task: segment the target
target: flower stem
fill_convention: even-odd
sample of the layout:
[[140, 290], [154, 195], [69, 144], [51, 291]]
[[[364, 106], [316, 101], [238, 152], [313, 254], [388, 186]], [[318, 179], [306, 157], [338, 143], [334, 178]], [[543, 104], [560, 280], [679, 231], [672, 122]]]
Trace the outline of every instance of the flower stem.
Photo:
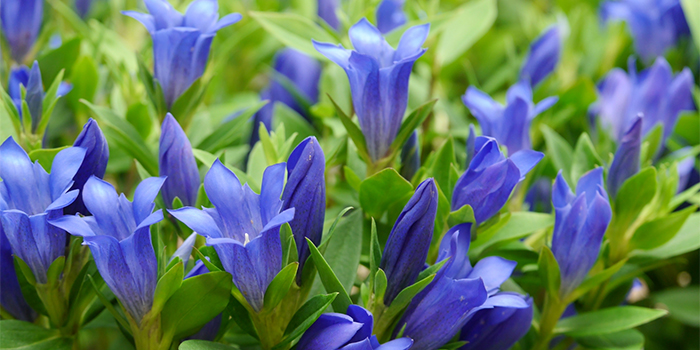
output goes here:
[[531, 350], [548, 350], [555, 326], [563, 313], [566, 307], [558, 298], [548, 295], [546, 295], [540, 323], [539, 335], [535, 344]]

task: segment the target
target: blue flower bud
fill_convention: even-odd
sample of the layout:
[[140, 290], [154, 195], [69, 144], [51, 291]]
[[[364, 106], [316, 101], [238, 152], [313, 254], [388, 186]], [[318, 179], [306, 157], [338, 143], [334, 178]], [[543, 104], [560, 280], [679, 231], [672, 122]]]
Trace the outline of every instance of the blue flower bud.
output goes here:
[[176, 120], [169, 112], [163, 122], [161, 132], [159, 150], [159, 175], [167, 178], [163, 187], [162, 192], [163, 199], [167, 208], [172, 208], [173, 201], [177, 196], [185, 206], [194, 206], [196, 202], [200, 183], [199, 171], [193, 154], [192, 147], [185, 133]]
[[75, 6], [76, 12], [81, 18], [85, 18], [88, 14], [91, 8], [93, 1], [94, 0], [75, 0]]
[[[87, 122], [83, 127], [83, 129], [76, 139], [73, 146], [87, 149], [85, 157], [74, 178], [72, 189], [82, 190], [88, 179], [93, 175], [99, 178], [103, 178], [107, 166], [109, 155], [109, 150], [107, 142], [104, 135], [95, 120], [91, 118]], [[72, 214], [81, 213], [84, 215], [91, 215], [85, 206], [83, 202], [82, 196], [78, 196], [74, 202], [63, 210], [65, 214]]]
[[41, 120], [43, 111], [43, 106], [44, 92], [42, 83], [41, 74], [38, 63], [35, 61], [29, 73], [29, 78], [26, 87], [26, 93], [25, 100], [27, 103], [31, 119], [31, 129], [32, 133], [35, 133]]
[[[462, 329], [459, 339], [468, 343], [459, 349], [464, 350], [470, 350], [474, 349], [485, 350], [505, 350], [509, 349], [520, 339], [527, 333], [530, 328], [533, 316], [533, 299], [528, 297], [524, 299], [528, 306], [524, 308], [519, 307], [501, 306], [477, 311]], [[508, 294], [516, 298], [524, 298], [518, 294], [505, 292], [502, 295]]]
[[17, 63], [22, 63], [34, 44], [38, 36], [42, 24], [44, 0], [5, 0], [0, 3], [0, 20], [2, 24], [2, 30], [6, 38], [11, 50], [11, 56]]
[[378, 6], [376, 10], [377, 29], [383, 34], [386, 34], [403, 25], [407, 22], [407, 17], [403, 10], [405, 0], [383, 0]]
[[521, 69], [520, 76], [521, 80], [529, 81], [531, 86], [535, 86], [549, 75], [555, 68], [561, 58], [562, 44], [562, 40], [559, 28], [556, 25], [551, 27], [542, 34], [531, 44], [530, 51]]
[[414, 131], [406, 142], [402, 149], [401, 154], [401, 164], [402, 164], [400, 173], [406, 180], [411, 180], [420, 167], [421, 166], [420, 155], [420, 145], [418, 141], [418, 136], [416, 131]]
[[396, 50], [388, 44], [378, 29], [363, 18], [348, 31], [355, 50], [347, 50], [342, 47], [327, 43], [314, 42], [315, 48], [322, 54], [346, 70], [350, 84], [355, 112], [359, 119], [360, 127], [365, 137], [370, 158], [375, 161], [387, 156], [391, 144], [397, 136], [407, 105], [408, 97], [408, 83], [413, 64], [426, 50], [421, 47], [426, 39], [429, 31], [429, 24], [415, 26], [407, 30], [403, 35]]
[[325, 21], [328, 25], [338, 31], [340, 24], [336, 12], [339, 7], [339, 0], [318, 0], [317, 5], [318, 7], [317, 12], [319, 17]]
[[640, 160], [642, 137], [641, 133], [642, 129], [643, 118], [638, 116], [635, 122], [622, 138], [619, 145], [608, 173], [607, 186], [611, 196], [615, 198], [619, 189], [626, 180], [635, 174], [640, 171]]
[[[22, 102], [21, 89], [20, 85], [25, 87], [26, 93], [25, 97], [30, 115], [31, 121], [31, 132], [36, 133], [38, 127], [43, 117], [43, 102], [45, 95], [42, 83], [41, 72], [38, 64], [35, 60], [31, 70], [25, 66], [21, 66], [11, 69], [8, 85], [8, 94], [12, 100], [14, 105], [18, 112], [21, 120], [24, 116], [22, 114]], [[69, 92], [73, 88], [69, 83], [62, 82], [57, 90], [56, 95], [57, 98], [63, 96]]]

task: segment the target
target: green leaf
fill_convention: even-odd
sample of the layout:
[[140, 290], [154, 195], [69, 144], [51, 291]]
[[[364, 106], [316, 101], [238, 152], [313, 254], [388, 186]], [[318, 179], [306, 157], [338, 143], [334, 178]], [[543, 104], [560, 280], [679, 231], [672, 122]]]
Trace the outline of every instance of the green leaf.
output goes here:
[[265, 123], [260, 122], [260, 127], [258, 131], [259, 136], [267, 162], [268, 166], [277, 163], [278, 159], [276, 148], [272, 142], [270, 135], [267, 129], [264, 124]]
[[464, 205], [459, 209], [450, 213], [448, 217], [447, 222], [449, 227], [453, 227], [459, 224], [470, 222], [471, 223], [475, 223], [474, 211], [470, 205]]
[[34, 161], [38, 161], [41, 166], [48, 172], [50, 173], [51, 171], [53, 160], [55, 158], [56, 154], [65, 149], [71, 146], [65, 146], [57, 148], [49, 149], [38, 149], [30, 151], [28, 155], [30, 159], [34, 162]]
[[374, 277], [379, 268], [380, 263], [382, 258], [382, 251], [378, 239], [376, 223], [373, 217], [371, 221], [370, 246], [370, 258], [369, 256], [370, 264], [370, 276], [369, 274], [370, 287], [373, 287]]
[[217, 156], [205, 151], [198, 149], [192, 149], [193, 154], [195, 158], [201, 162], [205, 167], [210, 168], [213, 164], [218, 158]]
[[644, 337], [642, 333], [633, 329], [629, 329], [619, 332], [595, 336], [576, 337], [576, 343], [588, 349], [595, 350], [642, 350], [644, 343]]
[[560, 269], [558, 263], [549, 247], [543, 246], [540, 253], [538, 263], [538, 269], [542, 283], [550, 297], [558, 298], [561, 281]]
[[635, 232], [630, 241], [630, 246], [633, 251], [635, 249], [648, 250], [661, 246], [672, 239], [679, 231], [690, 215], [697, 211], [697, 206], [690, 206], [680, 211], [674, 212], [666, 216], [649, 221], [640, 226]]
[[299, 264], [297, 261], [289, 264], [279, 272], [267, 287], [264, 297], [264, 309], [271, 310], [275, 308], [283, 299], [289, 290], [296, 275]]
[[658, 150], [663, 137], [663, 124], [657, 124], [647, 133], [642, 142], [641, 153], [640, 159], [642, 165], [652, 161]]
[[390, 147], [393, 153], [400, 151], [415, 129], [420, 126], [432, 111], [438, 99], [434, 99], [420, 106], [411, 112], [405, 119], [401, 125], [397, 135]]
[[54, 350], [70, 350], [72, 347], [72, 340], [68, 338], [63, 338], [58, 329], [47, 329], [28, 322], [13, 320], [2, 320], [0, 323], [0, 349]]
[[398, 294], [389, 307], [388, 311], [393, 312], [399, 312], [408, 306], [408, 305], [418, 293], [424, 289], [435, 278], [435, 274], [431, 274], [431, 275], [419, 280], [415, 283], [405, 288]]
[[290, 135], [296, 133], [298, 135], [294, 138], [293, 143], [295, 145], [299, 143], [308, 136], [320, 136], [316, 130], [305, 118], [283, 103], [275, 103], [273, 113], [273, 121], [272, 123], [274, 131], [278, 129], [280, 125], [284, 125]]
[[614, 241], [619, 241], [630, 238], [625, 237], [626, 233], [635, 221], [639, 219], [639, 216], [645, 206], [649, 204], [656, 194], [657, 180], [657, 173], [655, 167], [647, 167], [625, 181], [618, 192], [614, 203], [613, 216], [607, 232], [605, 233]]
[[248, 135], [243, 136], [242, 128], [249, 123], [250, 118], [265, 105], [269, 102], [267, 101], [262, 101], [247, 109], [242, 114], [223, 123], [217, 127], [213, 133], [197, 144], [195, 148], [203, 150], [211, 153], [215, 153], [220, 150], [230, 146], [238, 142], [243, 142], [242, 136], [247, 141]]
[[374, 294], [378, 304], [381, 303], [383, 304], [386, 290], [388, 283], [387, 277], [384, 271], [380, 268], [376, 272], [374, 279]]
[[373, 217], [380, 218], [387, 209], [413, 193], [413, 186], [406, 180], [393, 168], [387, 168], [369, 177], [362, 182], [360, 186], [360, 203], [364, 212]]
[[272, 349], [287, 349], [286, 345], [304, 333], [318, 318], [324, 311], [334, 300], [339, 293], [330, 293], [332, 294], [321, 295], [317, 295], [311, 298], [293, 315], [284, 332], [285, 336], [283, 340]]
[[452, 198], [453, 186], [450, 186], [450, 176], [452, 164], [456, 163], [454, 148], [454, 141], [450, 136], [445, 143], [436, 151], [434, 160], [429, 170], [430, 175], [434, 177], [435, 181], [446, 198]]
[[293, 13], [256, 12], [252, 10], [249, 14], [254, 19], [269, 33], [285, 45], [296, 49], [316, 58], [326, 58], [316, 51], [312, 44], [312, 39], [321, 42], [337, 42], [338, 40], [327, 31], [309, 19]]
[[176, 265], [171, 268], [158, 280], [154, 295], [153, 305], [151, 309], [151, 314], [158, 314], [172, 295], [181, 287], [184, 275], [184, 267], [181, 259]]
[[[100, 289], [95, 281], [90, 274], [87, 274], [87, 278], [92, 286], [98, 298], [112, 316], [118, 322], [120, 326], [127, 330], [130, 330], [130, 325], [126, 319], [102, 293]], [[101, 285], [104, 286], [104, 284]]]
[[583, 133], [579, 138], [573, 152], [573, 158], [571, 172], [571, 178], [577, 181], [580, 177], [582, 175], [588, 171], [593, 169], [598, 166], [602, 166], [604, 163], [598, 154], [591, 140], [587, 133]]
[[567, 298], [567, 302], [572, 302], [576, 300], [592, 289], [599, 286], [607, 280], [609, 279], [622, 268], [627, 261], [626, 259], [625, 259], [618, 262], [612, 266], [608, 268], [593, 274], [589, 275]]
[[153, 122], [150, 116], [149, 107], [144, 103], [139, 101], [129, 106], [126, 115], [126, 119], [137, 131], [141, 137], [145, 140], [147, 139], [151, 132]]
[[202, 84], [202, 78], [200, 77], [192, 83], [184, 93], [175, 101], [170, 109], [170, 111], [184, 130], [188, 129], [193, 116], [196, 109], [199, 104], [206, 89], [206, 83]]
[[692, 327], [700, 327], [700, 287], [696, 285], [683, 288], [677, 288], [664, 290], [657, 293], [652, 296], [655, 302], [663, 304], [668, 309], [670, 317]]
[[547, 148], [547, 154], [551, 159], [554, 165], [555, 169], [561, 169], [563, 175], [569, 184], [573, 184], [572, 178], [569, 169], [572, 169], [573, 155], [573, 151], [568, 142], [557, 133], [546, 125], [542, 124], [540, 128], [543, 134]]
[[674, 237], [665, 244], [655, 249], [639, 253], [639, 257], [647, 257], [662, 260], [677, 256], [696, 250], [700, 247], [700, 241], [698, 238], [698, 227], [700, 227], [700, 213], [694, 213], [689, 216], [685, 223]]
[[50, 86], [61, 70], [66, 69], [66, 74], [71, 77], [71, 70], [80, 54], [81, 39], [79, 37], [75, 37], [66, 41], [59, 47], [53, 50], [47, 52], [37, 59], [38, 62], [41, 69], [42, 81], [45, 86]]
[[37, 128], [37, 134], [43, 135], [49, 122], [54, 108], [59, 98], [56, 95], [56, 94], [61, 83], [64, 75], [64, 70], [60, 70], [55, 77], [49, 88], [46, 92], [42, 108], [42, 117], [40, 122]]
[[[72, 68], [70, 79], [72, 86], [70, 93], [66, 95], [66, 99], [74, 109], [84, 113], [86, 112], [86, 107], [79, 102], [82, 99], [92, 102], [93, 101], [98, 87], [99, 79], [99, 73], [97, 65], [91, 56], [84, 55], [78, 58]], [[47, 96], [55, 96], [55, 94], [51, 95], [47, 91]]]
[[497, 10], [496, 1], [492, 0], [476, 0], [467, 3], [452, 11], [453, 15], [444, 25], [437, 45], [436, 52], [437, 61], [443, 65], [447, 65], [460, 57], [489, 30], [493, 24], [497, 16]]
[[646, 308], [634, 306], [622, 306], [585, 313], [562, 319], [557, 324], [554, 330], [554, 334], [565, 334], [571, 336], [586, 336], [615, 333], [636, 327], [654, 320], [667, 314], [668, 312], [664, 310]]
[[348, 183], [355, 191], [359, 192], [362, 180], [351, 168], [347, 166], [343, 166], [343, 167], [345, 178]]
[[317, 269], [320, 278], [327, 292], [338, 293], [338, 295], [333, 302], [333, 309], [337, 312], [344, 313], [352, 302], [346, 290], [324, 258], [310, 239], [306, 238], [310, 250], [311, 256]]
[[348, 207], [338, 215], [328, 232], [324, 235], [321, 243], [318, 248], [328, 263], [335, 273], [345, 290], [350, 290], [355, 282], [362, 248], [363, 226], [363, 215], [361, 211], [357, 210], [344, 217], [344, 213], [352, 207]]
[[372, 163], [371, 157], [369, 155], [367, 148], [366, 141], [364, 135], [358, 126], [352, 120], [341, 108], [334, 100], [329, 94], [329, 98], [333, 104], [339, 117], [349, 136], [357, 148], [358, 153], [365, 161], [368, 164]]
[[181, 343], [177, 350], [236, 350], [241, 348], [235, 347], [219, 343], [209, 341], [201, 340], [188, 340]]
[[686, 21], [689, 25], [696, 48], [700, 51], [700, 8], [694, 0], [680, 0], [686, 19]]
[[515, 212], [510, 214], [509, 219], [502, 218], [501, 221], [506, 220], [502, 226], [496, 228], [492, 234], [488, 231], [478, 234], [476, 240], [470, 245], [470, 253], [476, 256], [480, 256], [491, 247], [495, 247], [504, 243], [523, 238], [534, 232], [551, 227], [554, 223], [554, 216], [550, 214], [531, 212]]
[[47, 271], [47, 280], [48, 280], [47, 284], [57, 284], [60, 277], [63, 272], [65, 264], [65, 256], [61, 256], [53, 261], [49, 267]]

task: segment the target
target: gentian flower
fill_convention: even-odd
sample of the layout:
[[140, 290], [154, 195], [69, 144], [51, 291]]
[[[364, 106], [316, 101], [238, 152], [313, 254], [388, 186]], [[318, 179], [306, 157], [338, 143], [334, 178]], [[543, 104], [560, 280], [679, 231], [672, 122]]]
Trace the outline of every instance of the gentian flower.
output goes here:
[[386, 34], [403, 25], [407, 22], [407, 18], [403, 10], [405, 0], [383, 0], [378, 6], [376, 10], [377, 29], [383, 34]]
[[67, 241], [64, 230], [48, 225], [47, 220], [63, 215], [63, 208], [72, 203], [78, 195], [78, 190], [69, 191], [73, 182], [73, 178], [80, 166], [85, 155], [85, 149], [74, 147], [67, 148], [57, 153], [52, 164], [52, 170], [49, 175], [38, 162], [32, 163], [26, 152], [10, 137], [0, 147], [0, 196], [4, 202], [1, 215], [2, 227], [14, 254], [25, 262], [31, 270], [37, 283], [43, 284], [47, 283], [47, 272], [51, 264], [58, 258], [64, 255]]
[[528, 191], [525, 197], [524, 202], [528, 204], [530, 211], [545, 213], [551, 213], [552, 209], [551, 199], [552, 187], [552, 181], [547, 178], [541, 178], [536, 180]]
[[75, 6], [76, 12], [81, 18], [85, 18], [89, 12], [91, 8], [93, 0], [75, 0]]
[[[460, 341], [466, 341], [467, 343], [459, 349], [463, 350], [470, 350], [474, 349], [485, 350], [508, 350], [520, 339], [527, 333], [530, 328], [533, 316], [533, 302], [532, 298], [524, 298], [527, 304], [527, 308], [501, 306], [477, 311], [462, 329], [460, 336]], [[519, 294], [505, 292], [502, 294], [510, 294], [517, 298], [523, 298]]]
[[296, 279], [297, 284], [301, 285], [301, 273], [306, 260], [310, 253], [309, 248], [305, 239], [308, 238], [316, 245], [320, 244], [325, 216], [325, 160], [323, 151], [315, 137], [309, 137], [304, 140], [293, 150], [288, 159], [287, 166], [288, 179], [282, 195], [283, 209], [287, 210], [294, 208], [295, 212], [293, 220], [289, 223], [295, 238], [299, 260], [299, 266]]
[[400, 338], [381, 345], [373, 334], [373, 316], [370, 312], [358, 305], [350, 305], [347, 310], [347, 314], [333, 313], [322, 314], [302, 336], [297, 345], [297, 349], [314, 350], [404, 350], [411, 348], [413, 341], [408, 338]]
[[143, 180], [135, 190], [133, 203], [122, 194], [118, 196], [113, 186], [93, 175], [86, 183], [82, 193], [84, 204], [93, 216], [81, 217], [77, 215], [67, 215], [49, 221], [51, 225], [65, 230], [74, 235], [83, 237], [83, 245], [89, 246], [93, 257], [102, 278], [124, 307], [133, 320], [139, 323], [152, 307], [157, 280], [157, 260], [151, 239], [150, 226], [162, 220], [163, 216], [162, 210], [154, 211], [155, 206], [154, 201], [165, 179], [153, 177]]
[[635, 51], [647, 61], [658, 56], [662, 56], [668, 48], [674, 46], [680, 37], [690, 35], [690, 30], [679, 0], [623, 0], [621, 1], [606, 1], [601, 4], [600, 15], [604, 22], [617, 21], [627, 22], [634, 40]]
[[481, 224], [496, 214], [506, 203], [516, 185], [525, 178], [526, 174], [544, 157], [542, 153], [530, 150], [524, 150], [517, 152], [506, 158], [502, 153], [496, 140], [489, 137], [480, 136], [475, 138], [475, 154], [464, 174], [458, 179], [452, 196], [452, 211], [458, 210], [465, 205], [470, 205], [473, 209], [477, 225]]
[[11, 50], [11, 56], [17, 63], [22, 63], [36, 41], [42, 25], [44, 0], [3, 0], [0, 4], [0, 20], [2, 23], [2, 31], [6, 38]]
[[507, 90], [505, 106], [495, 101], [488, 95], [474, 87], [470, 86], [462, 97], [463, 102], [478, 121], [482, 129], [483, 135], [493, 137], [502, 145], [506, 146], [510, 155], [518, 151], [532, 148], [529, 132], [531, 121], [539, 114], [548, 109], [557, 101], [559, 97], [550, 97], [546, 98], [536, 105], [532, 101], [532, 90], [528, 81], [520, 81]]
[[603, 187], [603, 169], [599, 167], [584, 174], [578, 181], [575, 194], [571, 191], [560, 171], [554, 183], [552, 199], [555, 210], [555, 221], [552, 242], [552, 251], [560, 267], [561, 275], [561, 286], [560, 293], [563, 298], [574, 290], [584, 279], [595, 262], [601, 247], [603, 236], [611, 219], [612, 213], [607, 194]]
[[561, 58], [562, 46], [562, 40], [559, 27], [555, 25], [548, 29], [542, 34], [531, 44], [530, 51], [523, 64], [520, 74], [520, 79], [529, 82], [531, 86], [535, 86], [550, 74], [555, 68]]
[[[31, 322], [36, 318], [36, 313], [30, 308], [23, 296], [14, 265], [14, 260], [11, 246], [0, 223], [0, 305], [5, 310], [13, 317], [20, 320]], [[7, 209], [2, 196], [0, 196], [0, 211]]]
[[167, 208], [172, 208], [172, 204], [175, 198], [178, 197], [184, 206], [191, 206], [195, 205], [200, 185], [199, 171], [193, 154], [192, 147], [184, 131], [174, 117], [168, 112], [162, 124], [159, 148], [159, 175], [167, 178], [162, 190], [162, 195]]
[[398, 217], [389, 235], [379, 267], [386, 273], [388, 283], [383, 301], [388, 307], [400, 291], [414, 283], [418, 275], [424, 267], [433, 233], [437, 211], [438, 195], [434, 179], [430, 178], [421, 183]]
[[206, 208], [199, 210], [192, 207], [186, 207], [176, 210], [169, 210], [169, 213], [198, 233], [207, 237], [207, 244], [213, 246], [218, 254], [225, 270], [232, 274], [234, 283], [255, 311], [262, 310], [264, 294], [269, 284], [281, 269], [282, 261], [282, 249], [279, 234], [280, 226], [292, 220], [294, 216], [294, 208], [280, 212], [282, 205], [280, 197], [284, 183], [284, 162], [268, 167], [264, 172], [260, 195], [254, 193], [247, 184], [242, 186], [236, 175], [217, 160], [206, 175], [204, 181], [204, 187], [209, 199], [215, 208]]
[[318, 16], [328, 24], [328, 25], [338, 31], [340, 24], [337, 16], [336, 11], [339, 6], [339, 0], [318, 0], [317, 5], [317, 10]]
[[[206, 324], [196, 333], [187, 339], [196, 339], [212, 341], [215, 339], [220, 327], [222, 319], [222, 315], [220, 314]], [[200, 259], [191, 270], [185, 275], [184, 279], [186, 279], [204, 274], [210, 272]]]
[[613, 199], [622, 185], [628, 178], [640, 171], [640, 160], [642, 137], [641, 136], [643, 117], [637, 117], [634, 123], [621, 139], [609, 170], [607, 181], [607, 187]]
[[218, 20], [218, 0], [196, 0], [189, 5], [184, 16], [173, 8], [166, 0], [143, 0], [151, 15], [132, 11], [123, 11], [122, 13], [135, 19], [142, 23], [151, 35], [153, 40], [154, 60], [154, 76], [162, 88], [166, 104], [170, 108], [177, 99], [181, 95], [204, 73], [212, 41], [218, 30], [238, 22], [242, 17], [237, 13], [230, 14]]
[[[93, 175], [102, 179], [105, 173], [109, 156], [109, 150], [107, 142], [104, 135], [95, 120], [91, 118], [87, 122], [83, 127], [83, 129], [76, 139], [73, 145], [75, 147], [81, 147], [86, 149], [85, 157], [74, 178], [72, 189], [82, 190], [88, 179]], [[72, 214], [81, 213], [88, 216], [90, 213], [84, 205], [82, 197], [78, 196], [74, 202], [63, 210], [65, 214]]]
[[346, 70], [350, 84], [355, 112], [359, 119], [360, 127], [365, 137], [369, 154], [374, 162], [386, 156], [398, 132], [407, 106], [408, 96], [408, 82], [414, 62], [427, 51], [421, 47], [427, 37], [429, 30], [429, 24], [415, 26], [407, 30], [403, 35], [396, 51], [387, 43], [378, 29], [363, 18], [349, 30], [349, 35], [355, 51], [347, 50], [340, 46], [313, 41], [315, 48], [322, 54]]
[[420, 145], [418, 141], [418, 136], [415, 130], [408, 139], [402, 149], [401, 154], [401, 169], [400, 173], [406, 180], [411, 180], [420, 167], [421, 166], [420, 157]]
[[591, 107], [590, 112], [598, 116], [602, 126], [610, 132], [613, 138], [620, 140], [639, 115], [643, 115], [642, 128], [642, 135], [646, 135], [658, 124], [663, 125], [663, 138], [664, 142], [672, 132], [681, 112], [695, 109], [692, 96], [693, 84], [693, 77], [690, 69], [686, 68], [674, 76], [671, 67], [663, 57], [659, 57], [652, 66], [638, 73], [636, 69], [636, 63], [632, 57], [629, 61], [629, 74], [618, 68], [610, 71], [607, 75], [598, 85], [598, 99]]

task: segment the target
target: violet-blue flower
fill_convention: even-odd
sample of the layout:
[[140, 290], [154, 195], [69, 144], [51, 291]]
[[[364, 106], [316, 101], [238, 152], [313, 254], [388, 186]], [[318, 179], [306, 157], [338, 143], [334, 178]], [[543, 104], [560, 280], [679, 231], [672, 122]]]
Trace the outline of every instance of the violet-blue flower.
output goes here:
[[408, 21], [403, 9], [406, 0], [382, 0], [379, 4], [376, 10], [376, 14], [377, 28], [382, 34], [386, 34], [403, 25]]
[[[94, 119], [90, 118], [87, 123], [83, 126], [83, 129], [76, 139], [73, 145], [75, 147], [81, 147], [86, 149], [85, 157], [74, 178], [72, 189], [82, 190], [88, 179], [93, 175], [99, 178], [103, 178], [106, 170], [109, 156], [109, 148], [105, 137], [98, 124]], [[65, 214], [72, 214], [81, 213], [88, 216], [90, 213], [84, 205], [82, 196], [78, 196], [74, 202], [63, 210]]]
[[611, 196], [615, 198], [619, 189], [626, 180], [635, 174], [640, 171], [640, 159], [642, 139], [642, 127], [643, 117], [637, 117], [635, 121], [627, 132], [623, 136], [619, 144], [608, 173], [607, 182], [607, 188]]
[[[459, 340], [468, 342], [459, 349], [464, 350], [508, 350], [527, 333], [530, 328], [533, 317], [533, 302], [532, 298], [526, 297], [524, 299], [528, 306], [524, 308], [520, 307], [498, 306], [493, 308], [477, 311], [462, 329]], [[509, 294], [516, 298], [524, 298], [516, 293], [505, 292], [501, 294]]]
[[[36, 318], [36, 313], [27, 303], [22, 293], [14, 265], [14, 259], [10, 243], [4, 233], [1, 223], [0, 224], [0, 306], [13, 317], [20, 320], [31, 322]], [[1, 195], [0, 197], [0, 211], [7, 209]]]
[[44, 0], [3, 0], [0, 4], [0, 20], [2, 24], [2, 31], [10, 47], [12, 57], [17, 63], [22, 63], [33, 46], [37, 38], [41, 28], [43, 17]]
[[555, 68], [561, 58], [562, 46], [562, 40], [559, 26], [553, 25], [532, 42], [530, 49], [521, 69], [520, 75], [520, 79], [529, 82], [531, 86], [535, 86], [550, 74]]
[[411, 180], [420, 167], [421, 166], [420, 153], [420, 146], [417, 133], [415, 130], [408, 139], [405, 144], [402, 148], [401, 155], [401, 168], [400, 173], [406, 180]]
[[159, 175], [167, 178], [163, 187], [162, 192], [163, 199], [167, 208], [172, 208], [172, 204], [175, 198], [178, 197], [184, 206], [195, 206], [200, 185], [200, 179], [199, 172], [189, 139], [175, 118], [169, 112], [165, 118], [162, 125], [159, 146]]
[[340, 25], [336, 12], [339, 6], [339, 0], [318, 0], [317, 5], [317, 13], [320, 18], [325, 21], [328, 25], [334, 29], [338, 30]]
[[92, 6], [93, 0], [75, 0], [74, 7], [75, 5], [76, 12], [80, 17], [85, 18], [88, 14]]

